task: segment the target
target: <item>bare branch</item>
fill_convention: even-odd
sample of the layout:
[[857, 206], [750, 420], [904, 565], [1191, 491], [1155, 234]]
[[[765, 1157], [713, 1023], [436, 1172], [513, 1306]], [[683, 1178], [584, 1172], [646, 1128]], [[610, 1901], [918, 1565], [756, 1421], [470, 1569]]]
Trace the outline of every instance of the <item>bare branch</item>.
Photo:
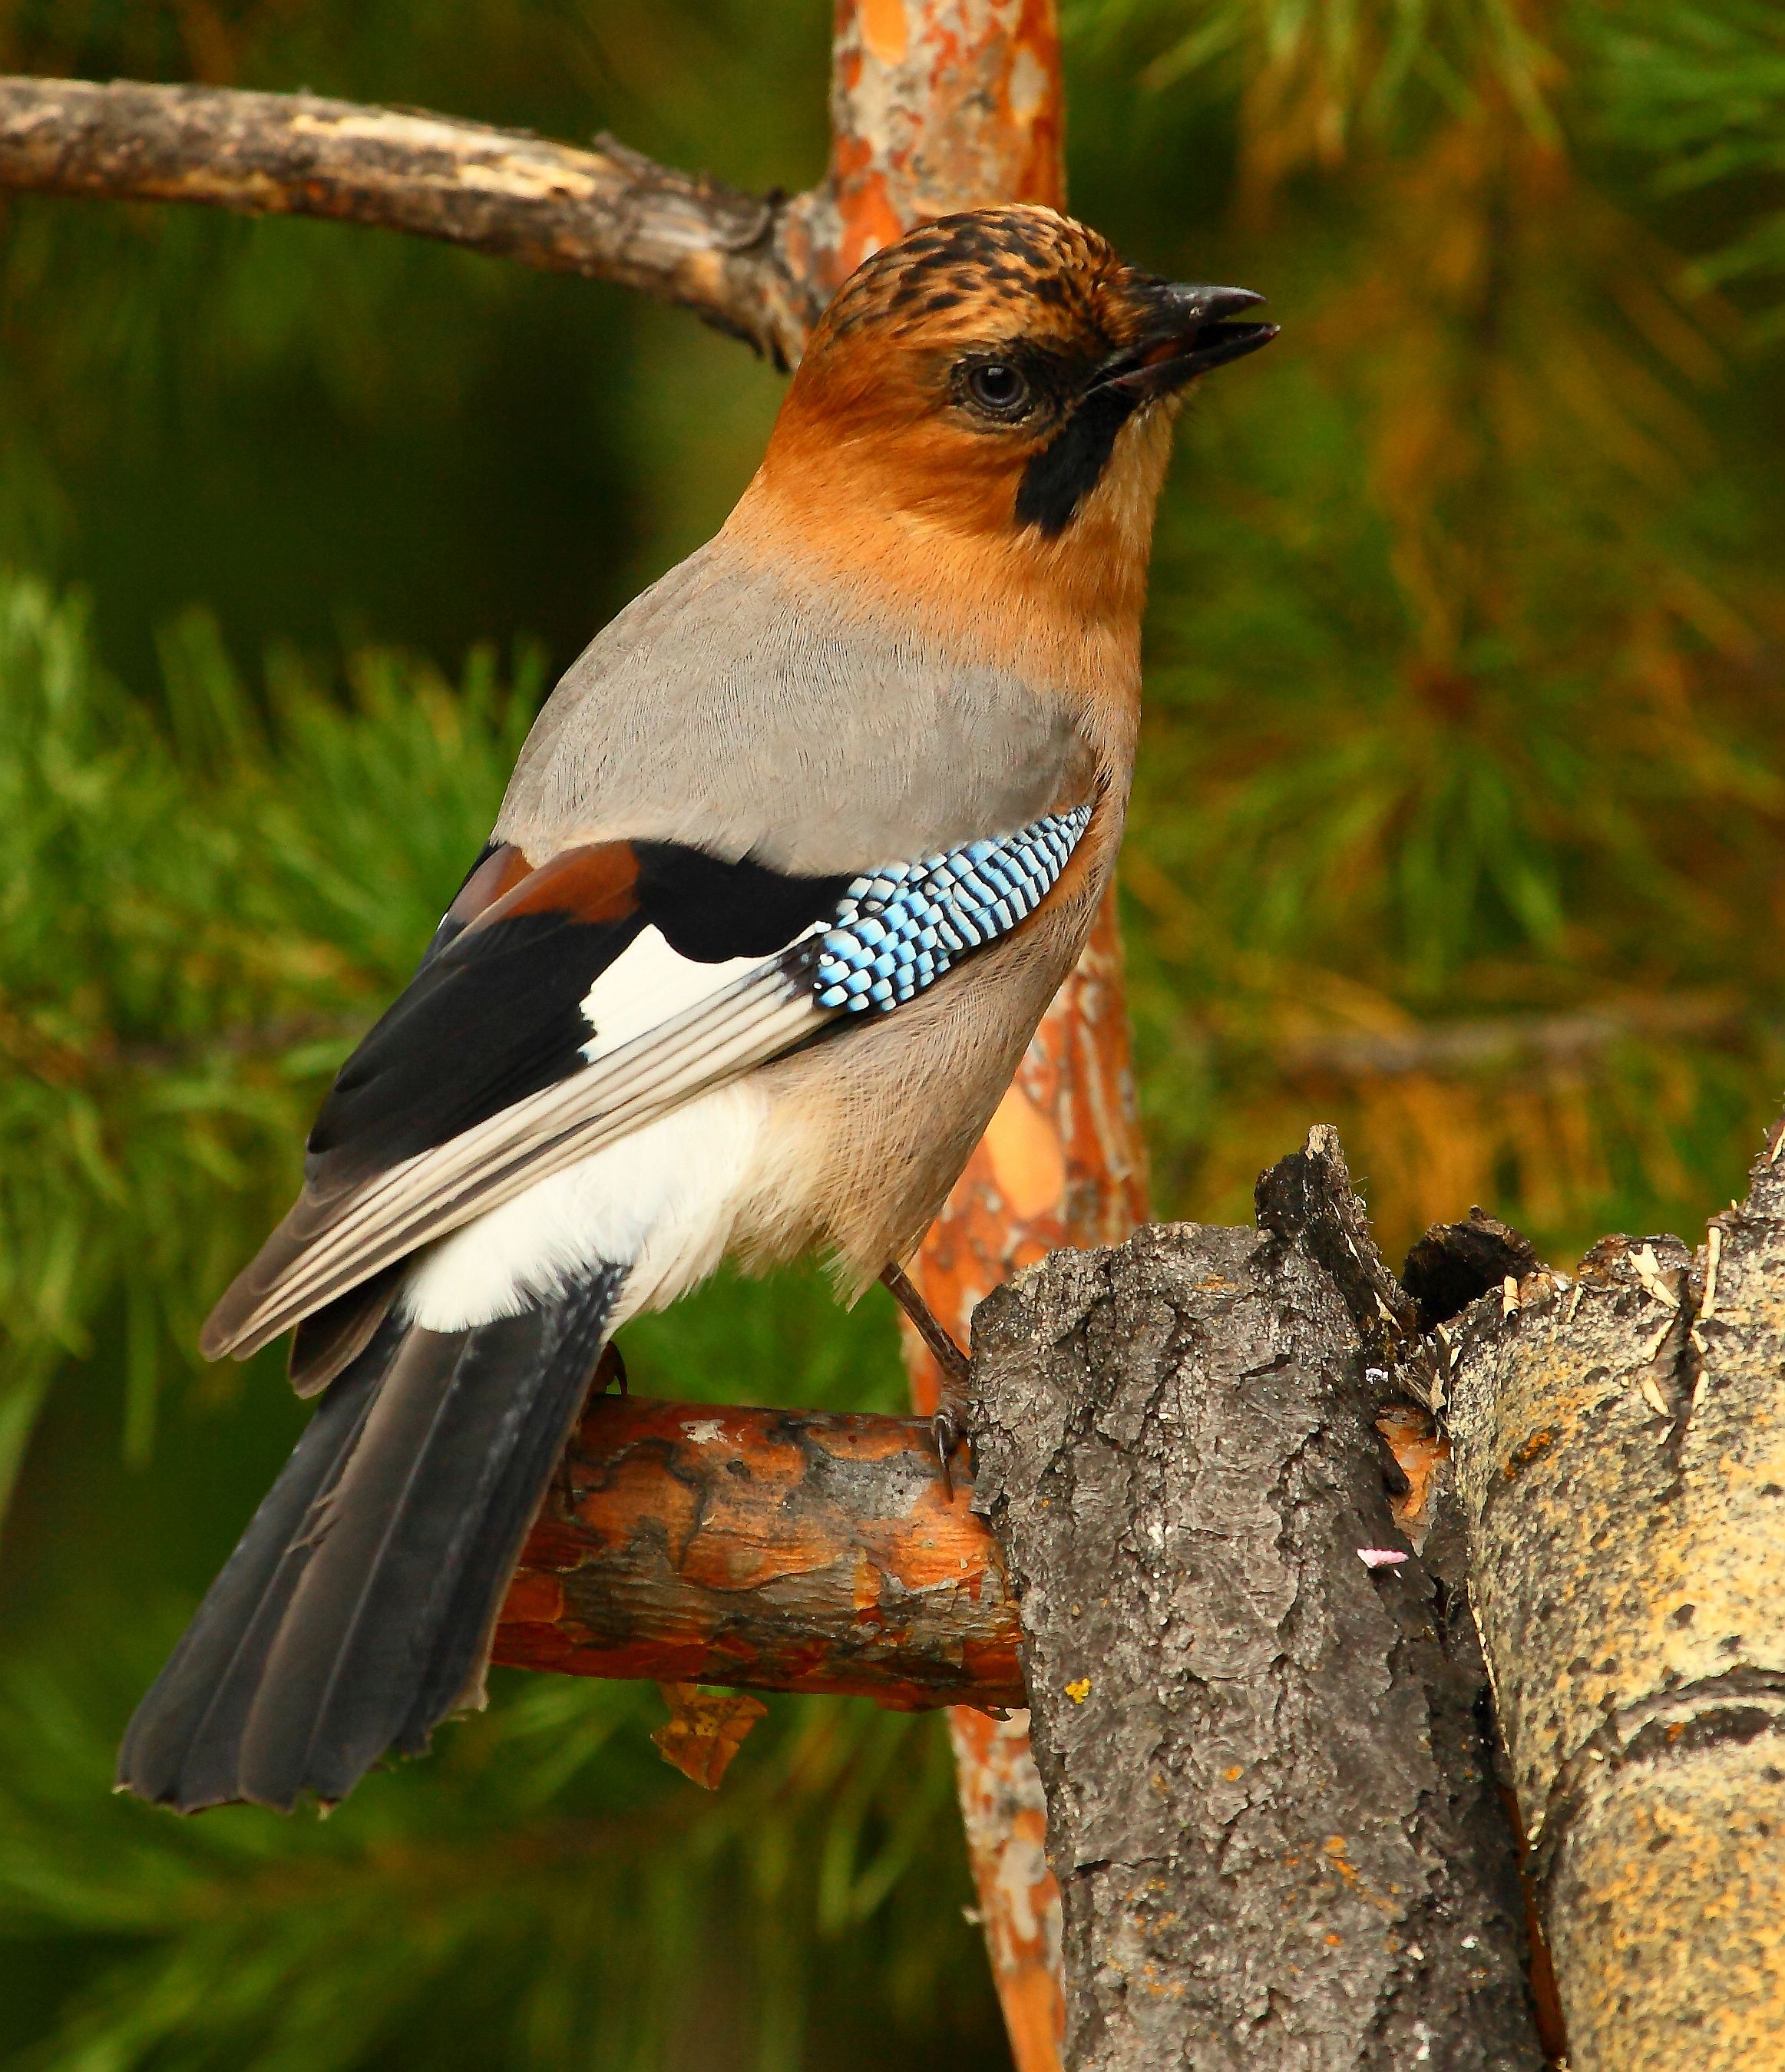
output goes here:
[[365, 106], [303, 94], [243, 92], [224, 88], [0, 77], [0, 187], [65, 195], [199, 203], [246, 213], [294, 213], [419, 234], [537, 268], [611, 281], [687, 307], [786, 365], [794, 360], [824, 296], [787, 264], [784, 248], [789, 219], [800, 207], [665, 167], [604, 137], [586, 150], [432, 113]]
[[1507, 1016], [1428, 1024], [1389, 1032], [1331, 1030], [1285, 1040], [1273, 1046], [1273, 1061], [1285, 1078], [1353, 1081], [1429, 1075], [1445, 1076], [1527, 1069], [1573, 1077], [1597, 1067], [1605, 1053], [1624, 1041], [1728, 1038], [1740, 1033], [1744, 1020], [1737, 1004], [1719, 997], [1684, 996], [1610, 1003], [1568, 1013]]
[[944, 1483], [928, 1421], [604, 1397], [592, 1400], [522, 1559], [496, 1635], [493, 1659], [512, 1666], [585, 1675], [868, 1696], [898, 1709], [962, 1704], [1000, 1708], [1022, 1704], [1015, 1610], [995, 1543], [970, 1509], [971, 1482]]

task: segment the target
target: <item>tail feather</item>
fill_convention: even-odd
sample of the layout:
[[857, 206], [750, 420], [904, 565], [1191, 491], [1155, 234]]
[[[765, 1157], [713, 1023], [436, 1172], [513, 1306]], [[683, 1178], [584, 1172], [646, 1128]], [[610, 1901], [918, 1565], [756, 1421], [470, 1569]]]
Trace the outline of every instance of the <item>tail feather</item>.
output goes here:
[[224, 1718], [232, 1696], [242, 1716], [277, 1628], [277, 1616], [294, 1587], [303, 1554], [297, 1543], [312, 1508], [338, 1475], [360, 1434], [398, 1335], [393, 1330], [370, 1347], [326, 1394], [289, 1460], [127, 1728], [119, 1754], [118, 1783], [147, 1799], [192, 1810], [235, 1795], [227, 1784], [208, 1781], [206, 1759], [239, 1737], [240, 1719], [232, 1731]]
[[405, 1262], [399, 1262], [302, 1319], [294, 1330], [287, 1368], [294, 1392], [305, 1399], [319, 1394], [359, 1356], [385, 1321], [401, 1281]]
[[[541, 1367], [549, 1376], [580, 1375], [573, 1394], [558, 1396], [520, 1422], [500, 1472], [487, 1489], [440, 1623], [438, 1640], [407, 1717], [393, 1739], [398, 1752], [410, 1755], [425, 1749], [434, 1723], [467, 1702], [469, 1693], [479, 1685], [508, 1579], [578, 1412], [603, 1342], [602, 1327], [617, 1297], [623, 1273], [616, 1269], [600, 1297], [593, 1330], [581, 1315], [561, 1308], [549, 1318], [547, 1343], [542, 1347]], [[501, 1579], [492, 1592], [486, 1579]]]
[[[585, 1394], [623, 1271], [604, 1267], [550, 1306], [449, 1334], [388, 1323], [331, 1389], [298, 1450], [129, 1730], [120, 1766], [122, 1784], [184, 1811], [238, 1798], [287, 1809], [305, 1792], [338, 1801], [388, 1749], [417, 1753], [479, 1670], [519, 1548]], [[327, 1419], [338, 1430], [312, 1446], [311, 1436]], [[358, 1400], [352, 1422], [336, 1404]]]

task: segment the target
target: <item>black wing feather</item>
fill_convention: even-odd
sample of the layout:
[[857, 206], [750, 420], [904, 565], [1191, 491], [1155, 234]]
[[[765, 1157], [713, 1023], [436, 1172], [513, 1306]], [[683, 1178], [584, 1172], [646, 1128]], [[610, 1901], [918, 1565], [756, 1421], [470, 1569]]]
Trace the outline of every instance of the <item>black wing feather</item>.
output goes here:
[[676, 952], [699, 963], [772, 955], [834, 908], [849, 878], [790, 876], [746, 858], [730, 862], [685, 845], [614, 843], [570, 850], [530, 873], [512, 851], [492, 845], [480, 856], [410, 984], [345, 1063], [307, 1140], [306, 1179], [325, 1194], [440, 1145], [580, 1068], [592, 1030], [582, 1005], [596, 980], [648, 927], [656, 926]]
[[306, 1171], [372, 1173], [443, 1142], [579, 1067], [591, 1031], [581, 1005], [595, 978], [635, 939], [647, 923], [636, 912], [614, 922], [587, 923], [560, 912], [522, 914], [466, 932], [430, 960], [344, 1064], [311, 1131]]

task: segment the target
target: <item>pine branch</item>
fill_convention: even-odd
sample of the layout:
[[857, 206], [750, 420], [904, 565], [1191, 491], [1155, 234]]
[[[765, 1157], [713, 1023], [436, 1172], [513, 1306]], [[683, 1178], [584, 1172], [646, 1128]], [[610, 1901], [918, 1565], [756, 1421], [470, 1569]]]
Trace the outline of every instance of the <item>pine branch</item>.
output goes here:
[[225, 88], [12, 77], [0, 79], [0, 186], [16, 191], [111, 199], [196, 202], [244, 213], [300, 214], [422, 235], [533, 267], [611, 281], [686, 307], [784, 365], [792, 363], [823, 298], [785, 257], [786, 232], [803, 206], [773, 194], [762, 198], [665, 166], [604, 136], [586, 150], [433, 113], [358, 105], [308, 95], [241, 92]]
[[1744, 1027], [1740, 1006], [1725, 997], [1660, 995], [1553, 1014], [1507, 1015], [1417, 1025], [1389, 1031], [1326, 1030], [1276, 1044], [1272, 1061], [1285, 1077], [1353, 1080], [1525, 1071], [1578, 1072], [1595, 1066], [1606, 1053], [1623, 1042], [1691, 1038], [1707, 1042], [1729, 1038]]
[[970, 1507], [972, 1485], [957, 1474], [952, 1492], [939, 1470], [928, 1420], [602, 1397], [592, 1400], [524, 1554], [496, 1636], [494, 1659], [511, 1666], [596, 1676], [722, 1684], [758, 1689], [866, 1695], [899, 1710], [965, 1704], [992, 1709], [1022, 1705], [1016, 1610], [995, 1543]]

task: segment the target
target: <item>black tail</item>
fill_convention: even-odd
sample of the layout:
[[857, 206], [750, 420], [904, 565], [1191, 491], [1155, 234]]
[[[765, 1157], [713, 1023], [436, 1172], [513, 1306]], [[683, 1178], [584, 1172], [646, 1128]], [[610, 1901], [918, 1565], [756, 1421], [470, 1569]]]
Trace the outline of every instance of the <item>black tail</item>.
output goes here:
[[304, 1792], [335, 1803], [388, 1751], [416, 1754], [479, 1675], [518, 1551], [585, 1396], [624, 1269], [606, 1267], [551, 1305], [454, 1334], [438, 1334], [388, 1320], [327, 1392], [298, 1445], [127, 1729], [120, 1755], [119, 1785], [184, 1812], [241, 1799], [288, 1810]]

